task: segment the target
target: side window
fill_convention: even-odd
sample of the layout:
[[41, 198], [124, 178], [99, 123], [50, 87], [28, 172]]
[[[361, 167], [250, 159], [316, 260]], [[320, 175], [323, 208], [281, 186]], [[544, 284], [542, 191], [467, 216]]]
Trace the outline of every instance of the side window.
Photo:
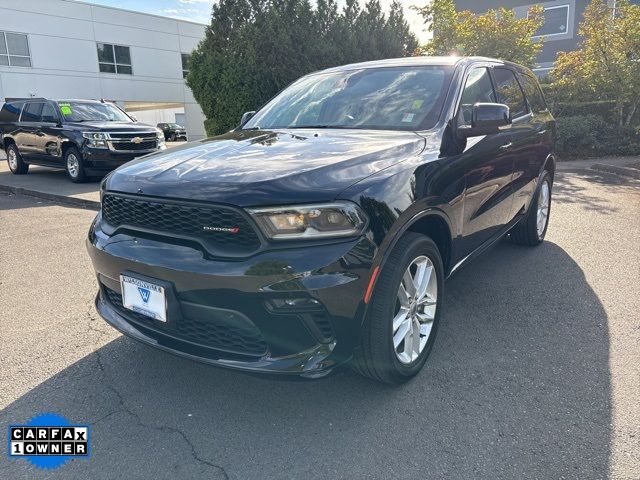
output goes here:
[[41, 103], [27, 103], [23, 111], [21, 118], [21, 122], [39, 122], [43, 104]]
[[495, 103], [496, 99], [489, 73], [487, 68], [476, 68], [471, 71], [467, 77], [460, 104], [458, 118], [459, 125], [471, 125], [472, 108], [475, 103]]
[[17, 122], [19, 119], [23, 103], [9, 103], [4, 105], [0, 111], [0, 122], [4, 123], [8, 123]]
[[494, 68], [494, 75], [496, 82], [496, 90], [499, 104], [500, 102], [509, 106], [512, 118], [516, 118], [523, 115], [527, 112], [524, 96], [514, 74], [510, 69], [502, 68]]
[[534, 113], [538, 113], [546, 110], [547, 109], [545, 101], [540, 88], [536, 79], [528, 74], [520, 74], [520, 79], [529, 104]]
[[58, 118], [54, 109], [51, 104], [44, 104], [41, 115], [41, 122], [52, 123], [58, 123]]

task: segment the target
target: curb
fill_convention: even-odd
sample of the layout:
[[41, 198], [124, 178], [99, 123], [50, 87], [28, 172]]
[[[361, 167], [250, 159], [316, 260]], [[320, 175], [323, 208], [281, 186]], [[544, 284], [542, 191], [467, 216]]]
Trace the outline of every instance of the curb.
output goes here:
[[100, 202], [78, 198], [61, 195], [42, 192], [21, 187], [8, 186], [0, 184], [0, 191], [3, 191], [15, 194], [25, 195], [70, 205], [87, 209], [96, 210], [96, 211], [100, 209]]
[[640, 170], [632, 168], [596, 163], [591, 166], [590, 169], [607, 173], [610, 173], [633, 178], [640, 179]]

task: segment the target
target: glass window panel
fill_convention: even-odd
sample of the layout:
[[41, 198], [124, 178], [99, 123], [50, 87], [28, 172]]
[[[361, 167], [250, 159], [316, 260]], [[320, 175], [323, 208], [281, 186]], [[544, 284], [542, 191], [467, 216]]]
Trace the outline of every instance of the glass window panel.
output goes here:
[[0, 55], [0, 65], [6, 66], [10, 65], [9, 64], [8, 56], [4, 55]]
[[492, 83], [487, 68], [478, 68], [471, 71], [466, 81], [460, 105], [460, 116], [457, 118], [461, 125], [471, 125], [471, 118], [473, 105], [479, 102], [484, 103], [495, 103], [495, 96]]
[[115, 63], [113, 51], [113, 46], [110, 44], [98, 43], [97, 46], [98, 58], [99, 62], [110, 63]]
[[58, 122], [58, 118], [52, 105], [50, 104], [44, 104], [43, 109], [42, 107], [41, 120], [43, 122], [54, 123]]
[[16, 55], [29, 56], [29, 52], [27, 35], [23, 34], [11, 33], [5, 32], [7, 44], [8, 51], [10, 55]]
[[18, 122], [23, 103], [19, 102], [20, 103], [8, 103], [4, 105], [0, 111], [0, 122], [8, 122], [6, 123], [14, 122]]
[[130, 49], [127, 47], [115, 45], [115, 53], [116, 63], [118, 64], [131, 65]]
[[118, 64], [117, 67], [117, 73], [120, 74], [127, 74], [131, 75], [132, 73], [132, 67], [130, 66], [125, 66]]
[[503, 68], [494, 68], [494, 74], [496, 82], [496, 87], [498, 102], [509, 106], [512, 118], [516, 118], [526, 113], [526, 106], [523, 94], [513, 72], [511, 70]]
[[537, 113], [546, 110], [546, 105], [542, 93], [536, 81], [532, 76], [525, 74], [521, 74], [519, 77], [524, 90], [525, 94], [533, 112]]
[[3, 32], [0, 32], [0, 54], [7, 54], [7, 52], [4, 34]]
[[544, 10], [544, 23], [535, 34], [540, 36], [567, 33], [568, 29], [568, 18], [569, 6], [563, 6], [558, 8], [549, 8]]
[[101, 63], [100, 62], [99, 67], [100, 72], [109, 73], [116, 73], [115, 66], [114, 64], [109, 64]]
[[12, 66], [27, 67], [31, 67], [31, 61], [29, 57], [24, 57], [10, 56], [10, 65]]
[[40, 119], [40, 115], [43, 107], [43, 103], [28, 103], [25, 107], [21, 119], [22, 122], [38, 122]]
[[181, 54], [182, 65], [182, 69], [184, 70], [188, 70], [189, 68], [188, 63], [191, 55], [189, 54], [183, 54], [185, 53]]

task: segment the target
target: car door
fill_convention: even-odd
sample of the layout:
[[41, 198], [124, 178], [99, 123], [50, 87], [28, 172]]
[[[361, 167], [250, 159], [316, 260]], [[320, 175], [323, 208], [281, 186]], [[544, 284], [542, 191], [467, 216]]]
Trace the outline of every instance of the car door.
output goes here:
[[20, 118], [19, 127], [15, 140], [21, 155], [26, 158], [35, 159], [38, 157], [37, 142], [37, 136], [36, 131], [39, 125], [40, 116], [43, 105], [43, 102], [27, 102], [24, 107]]
[[47, 102], [43, 106], [38, 127], [35, 132], [36, 136], [36, 148], [38, 157], [44, 162], [57, 164], [62, 162], [60, 148], [60, 143], [59, 139], [61, 131], [60, 119], [53, 103]]
[[[506, 128], [498, 133], [468, 138], [464, 150], [454, 161], [459, 164], [459, 170], [465, 173], [465, 186], [463, 203], [461, 255], [467, 255], [500, 232], [509, 220], [513, 195], [512, 186], [513, 158], [509, 150], [511, 143], [510, 129]], [[477, 66], [468, 72], [464, 83], [464, 87], [456, 116], [456, 124], [470, 126], [472, 107], [477, 103], [496, 103], [496, 95], [488, 66]]]
[[527, 131], [528, 136], [521, 139], [518, 149], [519, 153], [515, 158], [514, 186], [515, 192], [513, 209], [514, 215], [522, 211], [526, 211], [536, 189], [538, 176], [549, 154], [553, 153], [553, 119], [545, 103], [543, 95], [537, 81], [531, 72], [518, 72], [518, 78], [525, 95], [530, 114], [527, 123], [529, 127]]

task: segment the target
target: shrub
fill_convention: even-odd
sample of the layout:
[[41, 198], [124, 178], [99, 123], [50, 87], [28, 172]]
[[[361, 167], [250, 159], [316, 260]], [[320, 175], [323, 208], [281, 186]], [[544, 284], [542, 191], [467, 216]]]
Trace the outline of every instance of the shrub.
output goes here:
[[560, 158], [570, 158], [615, 155], [640, 155], [640, 128], [632, 126], [621, 128], [597, 115], [590, 114], [586, 115], [561, 116], [557, 117], [557, 137], [556, 150]]

